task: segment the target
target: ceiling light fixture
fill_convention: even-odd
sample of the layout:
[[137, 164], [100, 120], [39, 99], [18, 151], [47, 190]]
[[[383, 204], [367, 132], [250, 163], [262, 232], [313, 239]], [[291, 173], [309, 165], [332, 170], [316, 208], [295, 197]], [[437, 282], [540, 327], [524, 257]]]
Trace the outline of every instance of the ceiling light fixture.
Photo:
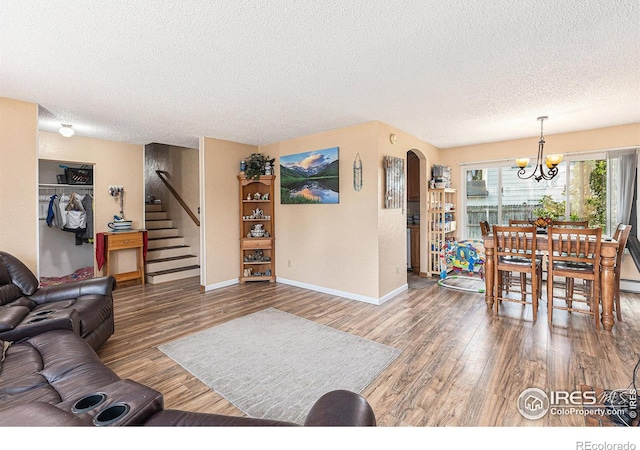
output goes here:
[[543, 153], [545, 141], [543, 134], [543, 121], [549, 118], [547, 116], [542, 116], [537, 118], [541, 124], [541, 131], [536, 165], [533, 172], [529, 175], [525, 177], [525, 169], [529, 163], [529, 158], [516, 158], [516, 165], [520, 168], [517, 173], [519, 178], [524, 179], [528, 179], [533, 177], [536, 181], [540, 182], [542, 179], [547, 180], [553, 179], [558, 174], [558, 165], [562, 162], [563, 154], [555, 154], [547, 156], [545, 163], [548, 169], [547, 173], [544, 172], [543, 163]]
[[73, 136], [75, 132], [72, 128], [72, 125], [66, 124], [62, 124], [60, 129], [59, 130], [60, 134], [64, 136], [65, 137], [69, 137]]

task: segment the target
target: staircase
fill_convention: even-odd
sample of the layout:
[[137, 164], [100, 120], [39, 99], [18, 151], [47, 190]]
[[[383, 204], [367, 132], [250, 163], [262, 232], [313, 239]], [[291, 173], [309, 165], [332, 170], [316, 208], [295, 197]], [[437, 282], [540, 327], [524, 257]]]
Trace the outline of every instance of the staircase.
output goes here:
[[179, 229], [173, 227], [173, 222], [167, 217], [168, 213], [162, 210], [162, 204], [145, 204], [145, 210], [146, 214], [145, 227], [148, 233], [148, 245], [147, 256], [145, 264], [146, 283], [153, 284], [198, 276], [200, 275], [200, 268], [197, 257], [191, 253], [190, 247], [185, 244], [183, 237], [179, 235]]

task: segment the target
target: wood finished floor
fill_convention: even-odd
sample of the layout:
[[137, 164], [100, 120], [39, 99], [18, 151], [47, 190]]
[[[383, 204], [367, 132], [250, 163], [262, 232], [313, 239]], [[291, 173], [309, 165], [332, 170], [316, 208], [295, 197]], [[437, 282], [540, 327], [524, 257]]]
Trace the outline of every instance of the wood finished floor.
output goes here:
[[242, 415], [241, 411], [210, 389], [157, 349], [158, 345], [254, 312], [271, 307], [402, 350], [402, 354], [361, 393], [374, 408], [379, 426], [584, 426], [584, 417], [577, 415], [547, 416], [534, 422], [525, 419], [517, 412], [516, 399], [525, 388], [536, 387], [546, 390], [577, 390], [583, 384], [611, 389], [629, 387], [634, 366], [640, 354], [640, 294], [622, 293], [623, 322], [617, 323], [612, 332], [596, 331], [587, 315], [554, 312], [554, 324], [548, 327], [545, 304], [541, 305], [537, 322], [533, 324], [530, 307], [504, 302], [498, 317], [487, 309], [483, 295], [439, 287], [436, 283], [421, 289], [411, 289], [380, 306], [373, 305], [277, 283], [262, 282], [231, 286], [205, 293], [200, 291], [198, 278], [156, 285], [120, 287], [114, 291], [116, 332], [98, 353], [104, 362], [121, 377], [138, 381], [164, 393], [165, 407], [201, 412]]

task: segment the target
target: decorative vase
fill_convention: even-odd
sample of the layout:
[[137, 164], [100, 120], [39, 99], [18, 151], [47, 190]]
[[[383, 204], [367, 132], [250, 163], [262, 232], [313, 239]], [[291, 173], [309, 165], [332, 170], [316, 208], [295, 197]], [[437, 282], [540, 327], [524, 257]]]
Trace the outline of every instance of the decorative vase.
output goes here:
[[251, 231], [250, 230], [252, 237], [264, 237], [265, 231], [263, 228], [263, 224], [255, 224]]

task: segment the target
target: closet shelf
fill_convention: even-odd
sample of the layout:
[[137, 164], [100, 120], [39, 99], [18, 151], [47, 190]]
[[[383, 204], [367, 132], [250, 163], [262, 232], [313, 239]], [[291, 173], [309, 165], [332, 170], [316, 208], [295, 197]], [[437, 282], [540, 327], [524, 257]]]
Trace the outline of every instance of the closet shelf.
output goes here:
[[69, 184], [47, 183], [41, 183], [40, 182], [39, 187], [44, 188], [63, 188], [84, 189], [93, 189], [93, 185], [85, 185]]

